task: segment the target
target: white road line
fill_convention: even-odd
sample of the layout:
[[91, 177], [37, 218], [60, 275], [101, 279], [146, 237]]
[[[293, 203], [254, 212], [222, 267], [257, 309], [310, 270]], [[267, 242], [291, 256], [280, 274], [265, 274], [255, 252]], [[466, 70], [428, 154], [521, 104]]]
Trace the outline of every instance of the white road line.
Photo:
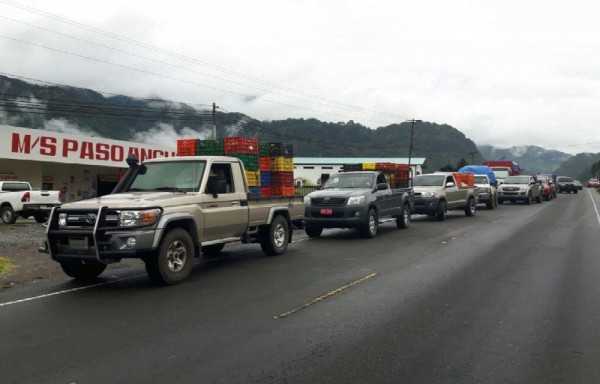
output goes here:
[[[597, 219], [600, 226], [600, 215], [596, 204], [592, 195], [591, 189], [589, 187], [588, 189], [589, 195], [592, 201], [597, 217]], [[595, 191], [594, 193], [596, 193]]]
[[31, 301], [42, 299], [53, 296], [64, 294], [87, 289], [99, 286], [112, 284], [118, 282], [139, 278], [146, 275], [138, 275], [132, 277], [114, 280], [86, 286], [55, 292], [27, 298], [4, 303], [0, 303], [0, 307], [2, 307], [21, 303]]

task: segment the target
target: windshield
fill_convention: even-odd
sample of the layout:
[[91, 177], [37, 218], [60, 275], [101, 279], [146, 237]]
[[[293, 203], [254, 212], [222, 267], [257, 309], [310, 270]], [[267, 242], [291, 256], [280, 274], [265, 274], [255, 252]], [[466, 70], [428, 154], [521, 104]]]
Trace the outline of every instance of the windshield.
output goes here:
[[547, 184], [548, 183], [548, 179], [546, 177], [538, 176], [537, 179], [537, 181], [543, 183], [543, 184]]
[[529, 184], [529, 177], [527, 176], [510, 176], [506, 178], [504, 183], [507, 184]]
[[573, 182], [573, 179], [569, 177], [560, 177], [556, 180], [559, 182]]
[[323, 185], [323, 189], [353, 188], [373, 188], [375, 178], [373, 174], [368, 174], [349, 173], [345, 174], [338, 174], [333, 176], [329, 178], [325, 184]]
[[445, 175], [419, 175], [414, 177], [413, 182], [413, 186], [442, 186], [445, 179]]
[[486, 176], [476, 176], [478, 175], [474, 176], [474, 180], [475, 184], [489, 184], [488, 179]]
[[175, 161], [171, 162], [163, 162], [149, 163], [143, 164], [147, 171], [138, 173], [128, 191], [173, 191], [194, 192], [198, 192], [201, 179], [206, 163], [205, 161]]

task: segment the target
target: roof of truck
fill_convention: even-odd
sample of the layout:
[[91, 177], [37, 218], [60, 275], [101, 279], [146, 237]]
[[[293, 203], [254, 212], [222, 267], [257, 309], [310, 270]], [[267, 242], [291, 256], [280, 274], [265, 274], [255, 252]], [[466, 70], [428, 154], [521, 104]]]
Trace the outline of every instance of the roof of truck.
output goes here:
[[[315, 164], [338, 165], [347, 164], [389, 162], [389, 163], [408, 164], [408, 158], [404, 157], [400, 158], [380, 157], [293, 157], [294, 164]], [[426, 159], [427, 158], [415, 157], [411, 157], [411, 165], [423, 165]]]

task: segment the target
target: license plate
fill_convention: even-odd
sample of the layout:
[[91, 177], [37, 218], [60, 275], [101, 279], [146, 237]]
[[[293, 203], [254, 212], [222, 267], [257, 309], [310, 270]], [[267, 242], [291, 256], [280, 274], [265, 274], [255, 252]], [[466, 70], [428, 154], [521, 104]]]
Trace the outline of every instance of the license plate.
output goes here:
[[321, 209], [320, 212], [320, 214], [325, 215], [330, 215], [334, 212], [333, 211], [332, 209]]
[[76, 238], [70, 237], [69, 240], [69, 247], [75, 249], [82, 250], [86, 250], [89, 248], [88, 245], [87, 238]]

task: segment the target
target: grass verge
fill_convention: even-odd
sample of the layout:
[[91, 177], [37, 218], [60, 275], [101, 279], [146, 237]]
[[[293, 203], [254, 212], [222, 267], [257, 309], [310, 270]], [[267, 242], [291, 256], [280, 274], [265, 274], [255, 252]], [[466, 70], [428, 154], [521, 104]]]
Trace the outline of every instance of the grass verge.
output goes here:
[[10, 268], [12, 264], [10, 260], [6, 259], [7, 258], [0, 257], [0, 275], [8, 271]]

